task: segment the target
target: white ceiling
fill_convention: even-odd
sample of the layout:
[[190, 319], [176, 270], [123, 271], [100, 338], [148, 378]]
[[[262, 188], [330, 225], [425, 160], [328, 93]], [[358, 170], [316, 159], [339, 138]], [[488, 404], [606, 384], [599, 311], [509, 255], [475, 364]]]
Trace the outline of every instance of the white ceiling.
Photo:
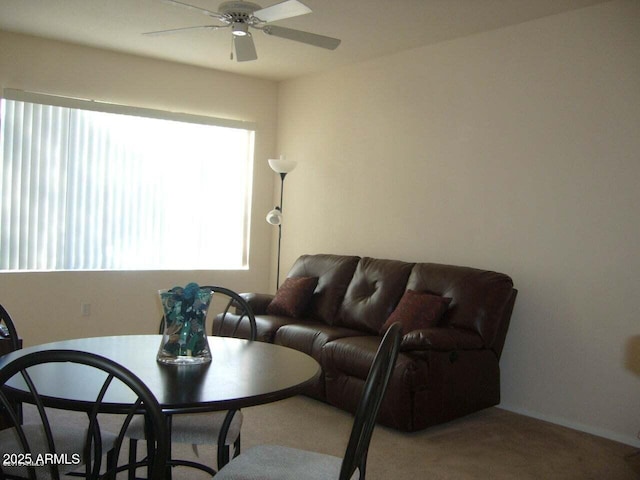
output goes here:
[[[0, 0], [0, 29], [194, 65], [274, 80], [280, 80], [313, 73], [420, 46], [436, 43], [600, 3], [605, 0], [301, 0], [313, 10], [311, 14], [280, 21], [273, 24], [343, 39], [335, 52], [266, 35], [257, 31], [253, 35], [259, 60], [240, 63], [230, 60], [231, 35], [229, 30], [201, 31], [162, 36], [142, 36], [143, 32], [217, 23], [201, 13], [154, 0]], [[181, 0], [205, 9], [216, 11], [222, 0]], [[264, 8], [279, 0], [251, 0]]]

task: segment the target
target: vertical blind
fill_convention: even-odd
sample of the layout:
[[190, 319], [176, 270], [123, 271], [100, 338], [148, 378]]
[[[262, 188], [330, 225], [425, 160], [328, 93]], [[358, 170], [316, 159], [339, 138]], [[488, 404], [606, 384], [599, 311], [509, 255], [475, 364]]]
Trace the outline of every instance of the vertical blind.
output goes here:
[[254, 130], [83, 109], [16, 100], [3, 99], [1, 103], [0, 161], [0, 270], [71, 270], [234, 269], [246, 267], [247, 261]]

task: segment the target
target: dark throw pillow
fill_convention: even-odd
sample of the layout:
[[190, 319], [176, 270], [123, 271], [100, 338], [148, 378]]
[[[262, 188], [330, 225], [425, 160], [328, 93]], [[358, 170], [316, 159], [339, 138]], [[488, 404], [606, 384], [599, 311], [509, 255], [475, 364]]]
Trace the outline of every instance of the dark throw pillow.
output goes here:
[[402, 326], [402, 333], [406, 334], [414, 330], [435, 327], [451, 302], [451, 298], [443, 297], [422, 292], [417, 292], [410, 289], [406, 291], [395, 309], [385, 322], [380, 331], [381, 336], [394, 322], [399, 322]]
[[296, 318], [303, 315], [310, 301], [318, 282], [318, 277], [288, 277], [283, 283], [277, 291], [275, 296], [267, 308], [267, 313], [273, 315], [282, 315]]

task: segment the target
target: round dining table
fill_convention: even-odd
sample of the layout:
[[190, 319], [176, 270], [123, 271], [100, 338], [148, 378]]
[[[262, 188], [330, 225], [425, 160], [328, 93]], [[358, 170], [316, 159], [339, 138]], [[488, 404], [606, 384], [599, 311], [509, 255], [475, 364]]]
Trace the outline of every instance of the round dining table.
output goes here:
[[[194, 413], [236, 409], [278, 401], [298, 394], [320, 374], [320, 367], [315, 359], [299, 351], [278, 345], [255, 341], [213, 336], [208, 337], [212, 358], [211, 363], [179, 365], [163, 364], [156, 361], [156, 355], [163, 335], [121, 335], [67, 340], [28, 347], [0, 356], [0, 367], [17, 358], [30, 353], [45, 350], [81, 350], [104, 356], [121, 364], [141, 379], [154, 394], [165, 413]], [[104, 379], [103, 374], [86, 366], [66, 363], [47, 363], [30, 368], [29, 372], [48, 406], [70, 410], [89, 410], [95, 401], [96, 388]], [[105, 399], [105, 411], [116, 413], [131, 405], [131, 392], [126, 388], [113, 385]], [[20, 399], [24, 381], [18, 375], [6, 383], [17, 400], [28, 401], [27, 397]]]

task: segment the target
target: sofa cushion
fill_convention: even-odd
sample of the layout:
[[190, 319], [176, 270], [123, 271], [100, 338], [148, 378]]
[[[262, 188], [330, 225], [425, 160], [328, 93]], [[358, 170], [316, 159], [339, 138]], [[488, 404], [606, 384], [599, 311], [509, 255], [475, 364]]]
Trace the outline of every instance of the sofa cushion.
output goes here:
[[412, 268], [413, 264], [400, 261], [368, 258], [362, 258], [358, 264], [352, 280], [348, 287], [345, 297], [338, 315], [338, 324], [350, 328], [377, 335], [384, 323], [395, 308], [405, 290], [406, 283]]
[[[340, 327], [327, 325], [321, 322], [310, 320], [306, 320], [293, 324], [285, 325], [278, 329], [274, 338], [273, 342], [308, 354], [321, 363], [322, 352], [323, 348], [327, 343], [337, 339], [362, 334], [353, 330]], [[304, 391], [305, 394], [318, 399], [324, 400], [326, 396], [325, 389], [324, 373], [320, 375], [317, 381], [309, 385]]]
[[398, 305], [383, 325], [380, 331], [380, 335], [384, 335], [386, 331], [393, 323], [397, 322], [401, 324], [403, 335], [415, 330], [427, 328], [436, 327], [451, 301], [450, 298], [433, 295], [423, 292], [417, 292], [413, 290], [407, 290], [403, 295]]
[[320, 254], [314, 255], [302, 255], [296, 261], [286, 277], [298, 277], [305, 276], [318, 278], [318, 283], [310, 302], [307, 314], [312, 318], [330, 325], [334, 323], [338, 309], [342, 301], [360, 258], [356, 256], [348, 256]]
[[283, 283], [277, 291], [275, 296], [267, 308], [267, 313], [271, 315], [283, 315], [297, 318], [303, 315], [310, 301], [318, 282], [318, 277], [287, 277]]
[[504, 323], [504, 317], [510, 316], [510, 309], [513, 305], [513, 283], [510, 277], [500, 273], [473, 268], [429, 263], [418, 263], [413, 268], [407, 284], [407, 289], [428, 292], [453, 299], [442, 319], [444, 325], [470, 330], [479, 334], [487, 348], [501, 349], [501, 345], [494, 346], [499, 327]]
[[330, 326], [320, 322], [308, 320], [308, 321], [285, 325], [279, 328], [274, 338], [274, 343], [292, 348], [308, 354], [320, 362], [321, 358], [322, 350], [326, 343], [338, 339], [346, 337], [358, 336], [363, 333], [351, 329], [335, 326]]

